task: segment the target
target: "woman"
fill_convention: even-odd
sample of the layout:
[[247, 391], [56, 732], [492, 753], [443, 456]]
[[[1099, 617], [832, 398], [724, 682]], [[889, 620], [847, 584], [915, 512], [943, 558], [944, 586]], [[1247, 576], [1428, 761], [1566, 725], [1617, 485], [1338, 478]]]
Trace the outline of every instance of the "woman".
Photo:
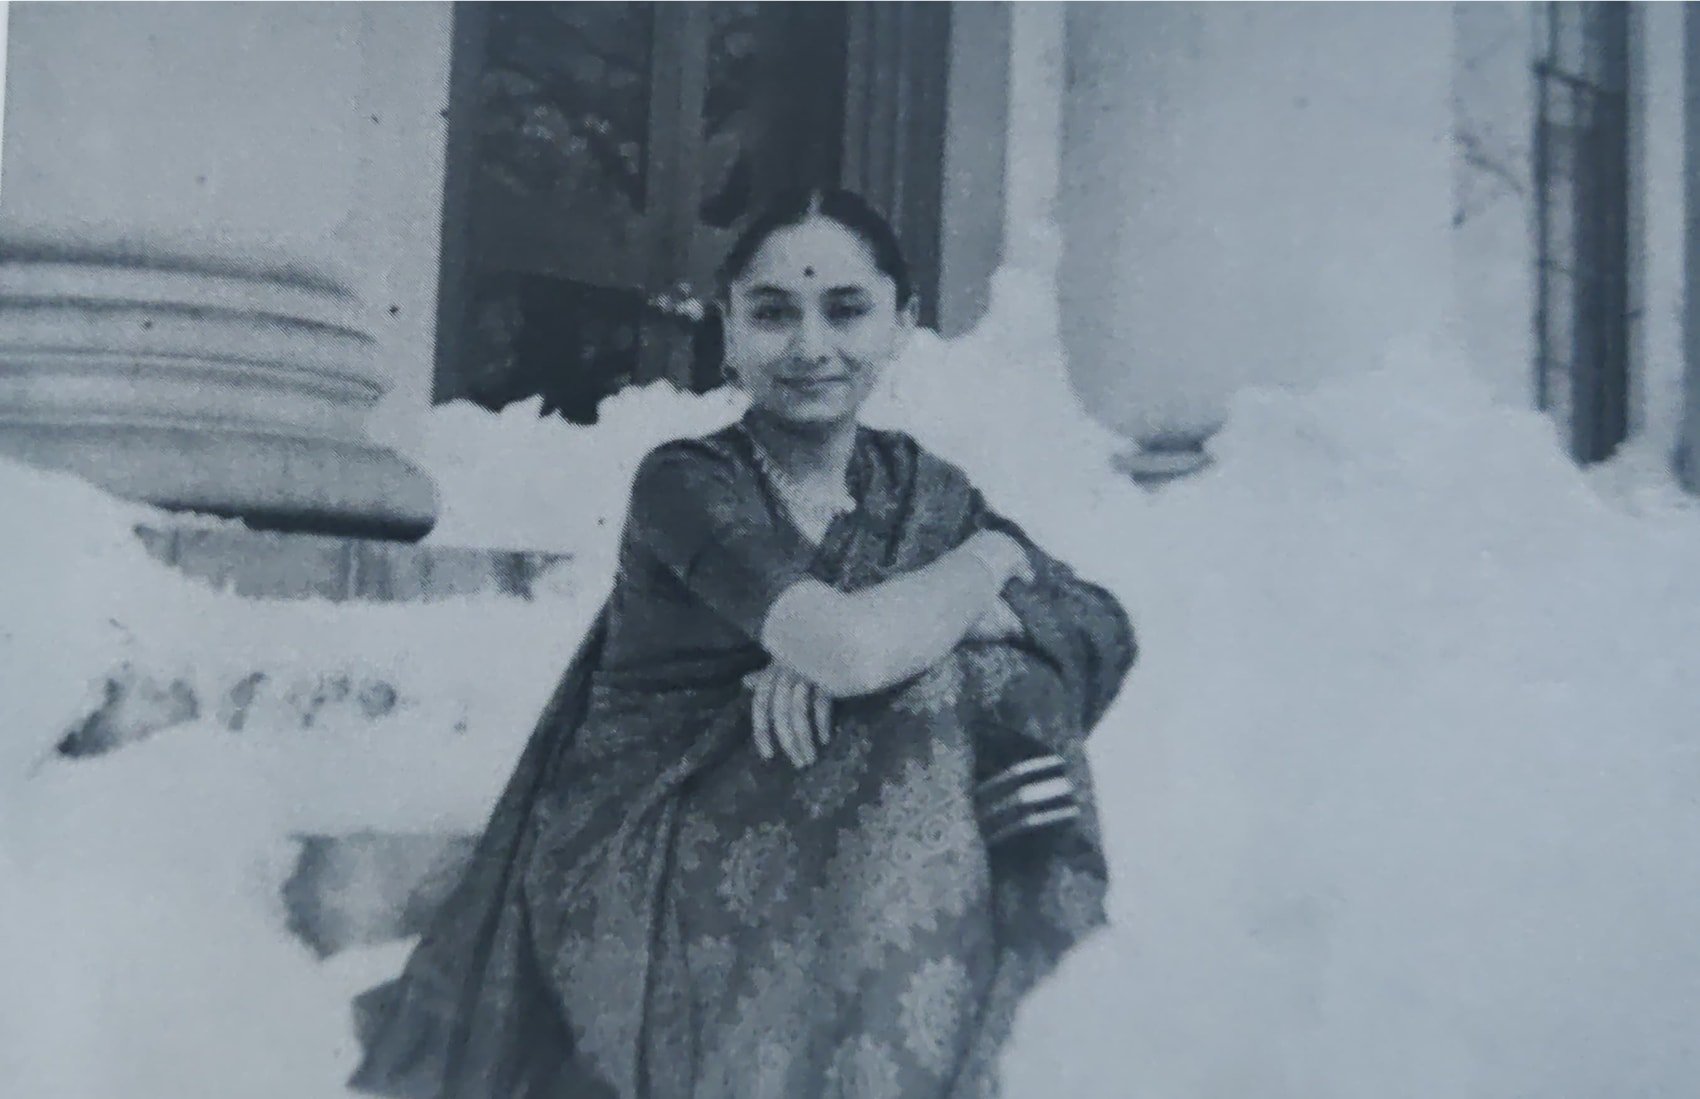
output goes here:
[[[541, 1097], [954, 1099], [994, 1092], [996, 1055], [1020, 995], [1101, 918], [1105, 876], [1081, 746], [1134, 660], [1133, 636], [1121, 608], [991, 512], [961, 474], [904, 436], [858, 426], [857, 412], [914, 327], [914, 292], [892, 229], [856, 196], [835, 190], [788, 197], [750, 226], [725, 261], [721, 291], [727, 375], [751, 397], [742, 422], [704, 438], [666, 444], [647, 456], [635, 480], [615, 590], [535, 731], [466, 876], [397, 980], [357, 1003], [366, 1055], [353, 1086], [395, 1096], [518, 1099]], [[1069, 797], [1047, 781], [1046, 753], [1058, 755]]]

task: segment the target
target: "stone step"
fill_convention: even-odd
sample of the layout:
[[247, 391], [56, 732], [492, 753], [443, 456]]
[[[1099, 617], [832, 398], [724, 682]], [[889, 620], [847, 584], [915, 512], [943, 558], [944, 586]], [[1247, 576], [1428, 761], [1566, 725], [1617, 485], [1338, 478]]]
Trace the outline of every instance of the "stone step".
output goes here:
[[233, 521], [191, 519], [138, 526], [136, 533], [152, 557], [173, 568], [242, 597], [272, 599], [317, 599], [331, 601], [409, 602], [484, 595], [531, 599], [546, 587], [558, 587], [570, 581], [570, 554], [452, 547], [372, 539], [253, 530]]

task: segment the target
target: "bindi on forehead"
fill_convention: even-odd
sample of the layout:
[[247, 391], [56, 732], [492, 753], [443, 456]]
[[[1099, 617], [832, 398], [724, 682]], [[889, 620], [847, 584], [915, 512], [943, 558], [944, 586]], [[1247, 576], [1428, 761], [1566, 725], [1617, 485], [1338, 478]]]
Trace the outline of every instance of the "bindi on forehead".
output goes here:
[[877, 272], [874, 257], [865, 242], [837, 223], [822, 219], [812, 219], [801, 224], [776, 231], [756, 252], [749, 267], [750, 276], [777, 281], [796, 281], [855, 279], [862, 282]]

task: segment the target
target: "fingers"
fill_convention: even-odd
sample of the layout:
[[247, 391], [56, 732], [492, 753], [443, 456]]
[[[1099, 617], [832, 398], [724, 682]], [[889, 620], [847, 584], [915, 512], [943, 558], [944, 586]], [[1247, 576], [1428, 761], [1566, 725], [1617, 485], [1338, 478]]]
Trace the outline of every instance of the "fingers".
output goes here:
[[806, 750], [806, 762], [811, 765], [818, 760], [818, 730], [814, 719], [816, 707], [815, 702], [817, 690], [813, 682], [798, 678], [798, 689], [794, 692], [793, 699], [796, 722], [802, 745]]
[[771, 714], [774, 741], [781, 753], [796, 767], [800, 767], [796, 750], [790, 700], [792, 681], [789, 676], [776, 673], [772, 697]]
[[778, 665], [771, 665], [744, 679], [752, 691], [751, 712], [752, 735], [757, 753], [763, 760], [770, 761], [781, 752], [798, 770], [811, 765], [818, 759], [818, 746], [825, 746], [831, 735], [831, 697], [804, 678]]
[[815, 686], [811, 690], [813, 701], [815, 734], [818, 742], [823, 748], [830, 742], [832, 734], [832, 697], [822, 690]]
[[771, 760], [774, 755], [774, 729], [772, 719], [772, 712], [776, 678], [771, 669], [765, 669], [753, 677], [752, 704], [752, 732], [756, 751], [762, 760]]
[[785, 675], [775, 698], [775, 720], [781, 727], [781, 740], [794, 766], [801, 769], [813, 763], [815, 756], [810, 719], [810, 702], [811, 684], [796, 675]]

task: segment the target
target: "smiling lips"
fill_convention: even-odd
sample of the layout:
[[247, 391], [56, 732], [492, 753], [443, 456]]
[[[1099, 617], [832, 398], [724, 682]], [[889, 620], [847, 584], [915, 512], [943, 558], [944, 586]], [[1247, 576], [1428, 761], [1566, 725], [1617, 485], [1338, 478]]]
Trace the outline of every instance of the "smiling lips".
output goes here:
[[823, 389], [836, 384], [848, 384], [849, 378], [842, 375], [835, 375], [816, 378], [808, 377], [799, 378], [787, 377], [779, 378], [780, 383], [790, 388], [807, 391], [812, 390]]

